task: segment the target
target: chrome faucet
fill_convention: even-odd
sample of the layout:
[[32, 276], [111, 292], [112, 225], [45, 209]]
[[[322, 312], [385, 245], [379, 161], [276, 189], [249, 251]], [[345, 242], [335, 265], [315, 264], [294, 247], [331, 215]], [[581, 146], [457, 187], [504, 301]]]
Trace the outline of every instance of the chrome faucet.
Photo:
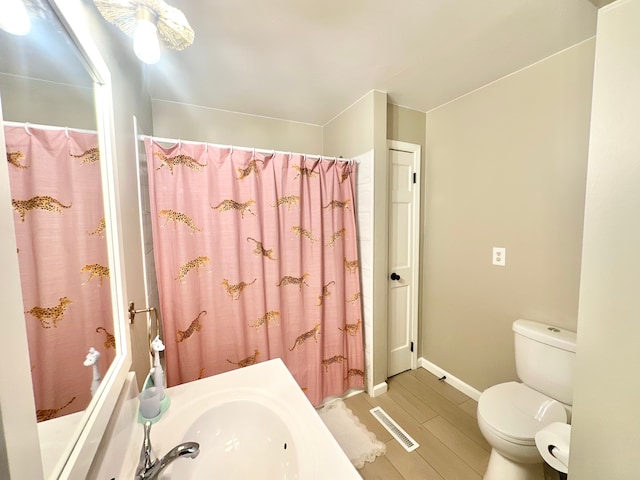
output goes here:
[[164, 457], [157, 459], [152, 451], [150, 436], [150, 432], [152, 423], [148, 420], [144, 425], [144, 438], [139, 461], [136, 471], [135, 480], [156, 480], [162, 471], [175, 460], [183, 457], [196, 458], [200, 452], [199, 444], [194, 442], [188, 442], [180, 444], [169, 451]]

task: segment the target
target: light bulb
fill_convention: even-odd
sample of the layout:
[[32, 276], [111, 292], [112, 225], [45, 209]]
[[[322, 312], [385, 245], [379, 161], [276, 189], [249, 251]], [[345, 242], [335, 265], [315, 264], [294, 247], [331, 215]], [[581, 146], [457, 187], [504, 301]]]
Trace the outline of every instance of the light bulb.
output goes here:
[[31, 23], [25, 6], [21, 0], [2, 0], [0, 3], [0, 28], [11, 34], [18, 35], [25, 35], [31, 30]]
[[154, 22], [147, 18], [142, 18], [139, 16], [137, 20], [137, 24], [133, 42], [134, 52], [140, 60], [148, 64], [154, 64], [158, 62], [160, 57], [160, 46], [157, 31], [157, 27]]

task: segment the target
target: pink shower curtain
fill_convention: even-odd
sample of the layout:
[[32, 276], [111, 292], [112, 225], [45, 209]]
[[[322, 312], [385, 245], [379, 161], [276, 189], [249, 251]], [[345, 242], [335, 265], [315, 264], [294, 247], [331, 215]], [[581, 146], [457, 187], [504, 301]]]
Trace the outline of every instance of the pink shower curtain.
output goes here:
[[99, 159], [96, 134], [71, 130], [13, 126], [5, 126], [7, 156], [26, 324], [36, 407], [39, 422], [85, 409], [91, 399], [92, 368], [82, 365], [91, 346], [101, 353], [99, 364], [102, 376], [115, 355], [106, 240], [104, 236], [104, 217]]
[[344, 393], [349, 387], [363, 387], [363, 342], [355, 215], [355, 163], [280, 153], [267, 154], [196, 144], [183, 144], [167, 149], [147, 138], [146, 143], [149, 178], [154, 249], [166, 348], [167, 381], [170, 386], [278, 357], [282, 359], [312, 403], [317, 406], [326, 396]]

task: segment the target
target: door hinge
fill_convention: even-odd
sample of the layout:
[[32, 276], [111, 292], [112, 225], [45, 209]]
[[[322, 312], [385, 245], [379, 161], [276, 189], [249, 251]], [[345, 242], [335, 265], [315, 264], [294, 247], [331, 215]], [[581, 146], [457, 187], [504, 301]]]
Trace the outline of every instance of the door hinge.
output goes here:
[[417, 183], [417, 176], [415, 171], [413, 174], [413, 182], [414, 184]]
[[414, 341], [410, 342], [410, 351], [413, 352], [414, 350], [414, 342], [412, 342]]

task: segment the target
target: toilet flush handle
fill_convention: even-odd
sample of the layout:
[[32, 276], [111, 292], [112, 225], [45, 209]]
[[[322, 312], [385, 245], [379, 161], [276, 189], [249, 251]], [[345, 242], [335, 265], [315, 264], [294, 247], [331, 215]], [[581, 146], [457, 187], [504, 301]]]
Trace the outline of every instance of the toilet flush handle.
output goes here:
[[401, 276], [394, 272], [390, 275], [391, 280], [400, 280]]

